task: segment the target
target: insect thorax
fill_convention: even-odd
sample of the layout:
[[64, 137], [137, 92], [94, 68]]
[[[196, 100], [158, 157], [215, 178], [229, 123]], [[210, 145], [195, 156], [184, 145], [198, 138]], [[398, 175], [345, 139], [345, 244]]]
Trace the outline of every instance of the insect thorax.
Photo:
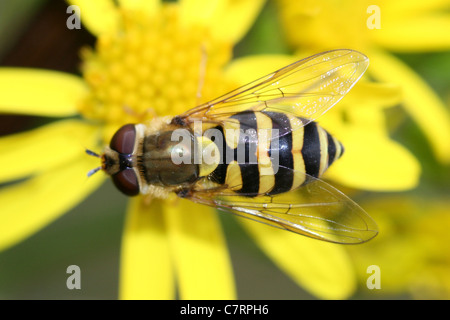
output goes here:
[[[160, 186], [174, 186], [190, 184], [197, 180], [199, 173], [199, 168], [194, 160], [194, 137], [190, 131], [186, 130], [189, 134], [187, 139], [179, 141], [175, 139], [174, 131], [171, 130], [151, 135], [145, 137], [143, 142], [142, 159], [141, 169], [146, 181], [149, 184]], [[176, 161], [180, 158], [185, 161]]]

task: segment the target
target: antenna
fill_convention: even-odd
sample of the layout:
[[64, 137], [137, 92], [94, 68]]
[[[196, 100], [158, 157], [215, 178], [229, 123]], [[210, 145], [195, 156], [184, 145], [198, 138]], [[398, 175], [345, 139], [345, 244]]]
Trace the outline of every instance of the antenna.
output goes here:
[[[97, 172], [101, 169], [101, 166], [97, 167], [91, 170], [87, 173], [88, 178], [89, 177], [96, 173]], [[95, 153], [95, 152], [88, 149], [86, 149], [85, 152], [89, 155], [99, 158], [101, 158], [99, 154]]]
[[99, 158], [100, 158], [100, 155], [96, 153], [95, 152], [88, 149], [86, 149], [85, 152], [89, 155]]
[[93, 169], [88, 172], [87, 175], [89, 177], [91, 176], [101, 169], [101, 166], [98, 167]]

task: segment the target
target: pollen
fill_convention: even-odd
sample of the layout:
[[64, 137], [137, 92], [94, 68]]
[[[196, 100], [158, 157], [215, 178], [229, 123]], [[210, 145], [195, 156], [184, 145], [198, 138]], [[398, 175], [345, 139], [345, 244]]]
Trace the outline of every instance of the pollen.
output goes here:
[[81, 53], [83, 61], [82, 68], [83, 76], [90, 90], [88, 94], [79, 106], [80, 113], [86, 118], [104, 123], [106, 127], [105, 140], [109, 139], [115, 129], [126, 123], [142, 123], [156, 116], [177, 115], [201, 103], [221, 95], [231, 88], [223, 80], [222, 71], [227, 62], [231, 59], [232, 45], [220, 39], [215, 39], [206, 26], [184, 23], [180, 18], [177, 5], [165, 4], [157, 15], [148, 16], [143, 13], [122, 10], [120, 28], [112, 32], [99, 35], [95, 48], [84, 48]]

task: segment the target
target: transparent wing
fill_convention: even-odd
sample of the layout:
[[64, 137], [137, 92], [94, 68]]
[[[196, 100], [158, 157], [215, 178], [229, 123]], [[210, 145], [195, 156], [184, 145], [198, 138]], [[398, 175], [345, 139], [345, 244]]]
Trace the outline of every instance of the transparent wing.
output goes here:
[[270, 111], [287, 113], [313, 121], [324, 113], [345, 96], [345, 95], [360, 78], [368, 67], [369, 61], [365, 55], [356, 51], [345, 49], [340, 49], [317, 54], [291, 64], [259, 79], [230, 92], [223, 96], [194, 108], [179, 116], [183, 120], [187, 122], [199, 120], [222, 120], [234, 114], [244, 111]]
[[[322, 180], [308, 176], [309, 183], [287, 193], [273, 195], [261, 194], [250, 194], [240, 195], [228, 188], [203, 189], [192, 190], [188, 197], [193, 201], [218, 208], [252, 220], [313, 238], [330, 242], [345, 244], [355, 244], [362, 243], [371, 239], [377, 235], [377, 225], [369, 215], [357, 204], [341, 192]], [[305, 175], [304, 173], [296, 172], [298, 174]]]

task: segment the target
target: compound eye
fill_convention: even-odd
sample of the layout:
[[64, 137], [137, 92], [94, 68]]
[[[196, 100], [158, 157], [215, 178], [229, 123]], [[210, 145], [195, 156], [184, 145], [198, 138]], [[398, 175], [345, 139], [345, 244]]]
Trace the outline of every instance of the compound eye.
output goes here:
[[123, 193], [128, 196], [135, 196], [139, 194], [139, 185], [137, 177], [134, 170], [132, 169], [125, 169], [112, 176], [113, 181], [116, 187]]
[[123, 154], [131, 154], [134, 148], [136, 135], [135, 125], [131, 124], [128, 124], [121, 127], [114, 135], [111, 140], [110, 145], [111, 149]]

